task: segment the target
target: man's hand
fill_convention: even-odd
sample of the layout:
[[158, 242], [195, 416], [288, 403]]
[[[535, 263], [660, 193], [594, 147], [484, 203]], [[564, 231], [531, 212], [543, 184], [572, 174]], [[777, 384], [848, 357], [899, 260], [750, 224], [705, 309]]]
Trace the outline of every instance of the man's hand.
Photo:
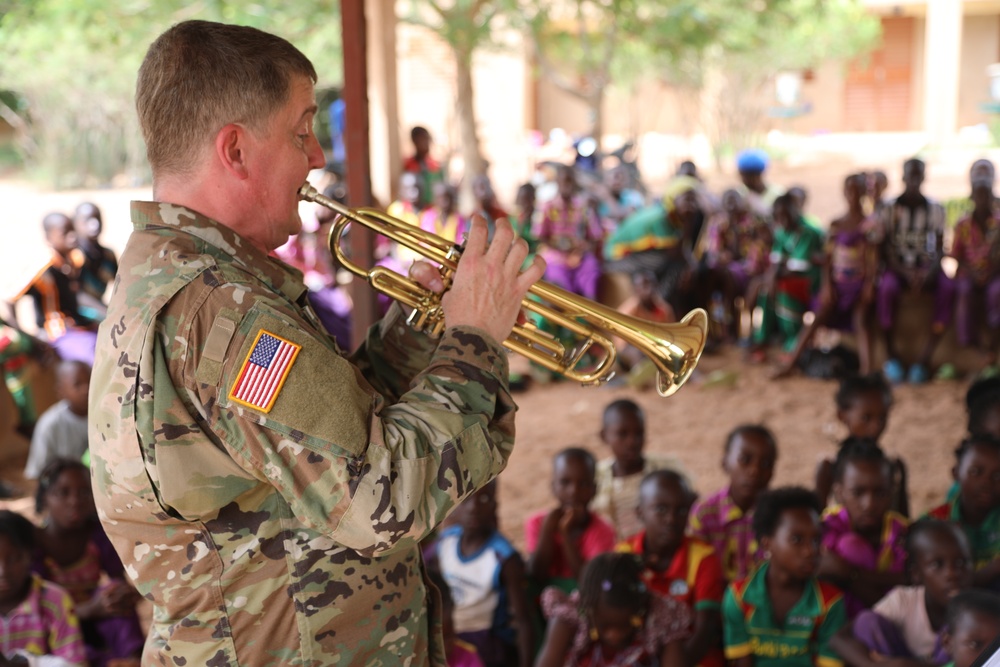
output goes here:
[[446, 325], [475, 327], [485, 331], [499, 344], [507, 338], [519, 316], [521, 303], [529, 288], [543, 276], [545, 269], [545, 262], [538, 257], [524, 272], [519, 271], [529, 250], [524, 239], [516, 238], [510, 222], [505, 218], [497, 220], [493, 240], [487, 246], [487, 224], [480, 216], [473, 216], [471, 228], [450, 289], [442, 299]]

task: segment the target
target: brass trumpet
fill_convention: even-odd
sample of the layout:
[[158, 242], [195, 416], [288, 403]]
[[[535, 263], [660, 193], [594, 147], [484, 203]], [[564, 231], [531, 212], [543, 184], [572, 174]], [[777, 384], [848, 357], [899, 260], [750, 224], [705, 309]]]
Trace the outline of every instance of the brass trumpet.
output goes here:
[[[522, 303], [523, 309], [566, 329], [580, 338], [579, 344], [569, 350], [552, 336], [529, 323], [516, 325], [503, 345], [546, 368], [586, 385], [598, 384], [611, 378], [617, 353], [611, 337], [617, 336], [637, 348], [650, 358], [657, 368], [657, 391], [662, 396], [670, 396], [686, 381], [700, 359], [707, 337], [708, 317], [703, 309], [694, 309], [677, 324], [660, 324], [629, 316], [540, 280], [529, 291]], [[352, 273], [367, 280], [374, 289], [414, 309], [409, 324], [432, 335], [439, 335], [445, 326], [440, 294], [430, 291], [411, 279], [385, 267], [361, 268], [343, 253], [340, 240], [349, 224], [357, 223], [387, 237], [440, 266], [446, 292], [461, 254], [461, 248], [450, 241], [372, 208], [352, 209], [324, 196], [306, 182], [298, 192], [302, 199], [327, 207], [339, 214], [329, 234], [329, 246], [341, 264]], [[595, 361], [586, 359], [587, 353], [596, 347], [603, 352]]]

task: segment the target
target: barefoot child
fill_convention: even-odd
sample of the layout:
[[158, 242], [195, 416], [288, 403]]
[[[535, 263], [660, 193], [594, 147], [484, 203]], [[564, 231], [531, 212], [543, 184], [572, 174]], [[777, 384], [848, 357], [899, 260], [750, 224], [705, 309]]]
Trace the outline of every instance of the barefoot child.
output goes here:
[[87, 662], [83, 641], [71, 598], [65, 590], [31, 573], [31, 555], [34, 548], [34, 526], [23, 516], [7, 510], [0, 510], [0, 586], [0, 615], [2, 622], [0, 629], [0, 645], [7, 665], [51, 665], [55, 667], [83, 667]]
[[684, 535], [692, 503], [696, 496], [683, 476], [671, 470], [659, 470], [647, 474], [642, 482], [637, 513], [644, 529], [617, 547], [617, 551], [636, 554], [643, 561], [643, 580], [654, 595], [673, 598], [685, 604], [692, 614], [692, 626], [684, 644], [686, 664], [707, 667], [722, 667], [724, 660], [719, 639], [721, 627], [720, 606], [725, 585], [719, 560], [711, 546], [699, 539]]
[[971, 555], [965, 535], [955, 524], [935, 519], [923, 519], [911, 525], [907, 539], [907, 551], [912, 585], [896, 586], [870, 610], [860, 612], [854, 621], [837, 633], [832, 643], [836, 651], [854, 667], [875, 667], [892, 658], [915, 659], [919, 664], [939, 666], [948, 662], [950, 657], [944, 647], [943, 638], [949, 601], [972, 584]]
[[554, 510], [537, 512], [526, 520], [525, 543], [530, 555], [528, 562], [528, 574], [541, 586], [555, 585], [568, 591], [574, 589], [585, 564], [595, 556], [613, 550], [615, 543], [615, 530], [589, 508], [595, 494], [595, 460], [589, 452], [580, 448], [567, 448], [557, 454], [553, 462], [551, 490], [559, 505]]
[[788, 487], [762, 494], [754, 516], [754, 530], [767, 558], [751, 575], [730, 585], [725, 595], [723, 609], [725, 655], [733, 667], [839, 667], [844, 664], [830, 646], [830, 640], [846, 621], [842, 594], [837, 588], [816, 578], [819, 563], [821, 531], [819, 501], [812, 492], [802, 488]]
[[595, 557], [586, 567], [579, 591], [567, 596], [560, 589], [550, 588], [543, 593], [542, 601], [549, 623], [544, 645], [535, 663], [536, 667], [604, 667], [621, 666], [682, 667], [686, 664], [681, 645], [690, 621], [689, 614], [684, 605], [672, 599], [651, 595], [641, 577], [641, 563], [631, 554], [609, 553]]
[[689, 521], [689, 533], [713, 546], [721, 562], [726, 582], [747, 576], [755, 565], [758, 558], [758, 545], [752, 530], [753, 516], [758, 497], [769, 486], [777, 456], [776, 442], [770, 431], [763, 426], [753, 425], [742, 425], [733, 430], [727, 437], [722, 465], [730, 480], [728, 486], [694, 506]]
[[597, 491], [590, 508], [601, 515], [615, 530], [617, 541], [630, 537], [643, 528], [636, 514], [639, 496], [639, 487], [644, 475], [655, 470], [672, 469], [684, 474], [680, 462], [673, 457], [646, 453], [645, 416], [640, 406], [630, 399], [619, 399], [605, 407], [600, 435], [602, 442], [608, 446], [613, 456], [598, 462], [596, 475]]
[[870, 607], [892, 588], [905, 582], [904, 570], [906, 555], [904, 542], [908, 523], [905, 518], [889, 509], [891, 497], [891, 465], [884, 453], [872, 440], [849, 438], [842, 445], [835, 464], [833, 491], [839, 506], [828, 511], [823, 520], [823, 548], [818, 576], [839, 586], [845, 593], [845, 604], [849, 619]]
[[437, 567], [448, 584], [454, 600], [454, 629], [460, 639], [473, 645], [486, 667], [504, 667], [511, 665], [531, 666], [534, 649], [534, 640], [527, 598], [527, 587], [524, 564], [518, 552], [499, 531], [497, 525], [497, 484], [495, 480], [467, 498], [452, 515], [454, 523], [443, 531], [435, 547], [429, 568]]
[[103, 667], [110, 664], [138, 664], [146, 638], [135, 610], [140, 596], [125, 579], [124, 567], [98, 521], [91, 489], [90, 472], [79, 460], [55, 459], [40, 474], [36, 500], [36, 510], [44, 519], [44, 524], [37, 532], [32, 568], [38, 575], [63, 587], [71, 596], [84, 638], [88, 662], [93, 667]]

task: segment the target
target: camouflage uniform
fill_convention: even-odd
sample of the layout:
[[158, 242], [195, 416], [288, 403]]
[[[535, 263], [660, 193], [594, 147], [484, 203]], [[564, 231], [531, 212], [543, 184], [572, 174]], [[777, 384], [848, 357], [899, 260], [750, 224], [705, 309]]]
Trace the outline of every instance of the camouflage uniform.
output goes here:
[[[499, 346], [476, 328], [450, 327], [436, 344], [408, 329], [397, 306], [372, 330], [358, 353], [346, 359], [308, 306], [301, 274], [262, 253], [230, 229], [192, 211], [168, 204], [133, 202], [134, 231], [124, 253], [106, 321], [102, 324], [90, 400], [94, 487], [100, 517], [138, 590], [156, 605], [143, 665], [445, 665], [438, 612], [426, 585], [418, 544], [461, 500], [503, 470], [513, 445], [515, 406], [507, 389], [507, 359]], [[241, 405], [231, 398], [261, 330], [300, 347], [268, 411]]]

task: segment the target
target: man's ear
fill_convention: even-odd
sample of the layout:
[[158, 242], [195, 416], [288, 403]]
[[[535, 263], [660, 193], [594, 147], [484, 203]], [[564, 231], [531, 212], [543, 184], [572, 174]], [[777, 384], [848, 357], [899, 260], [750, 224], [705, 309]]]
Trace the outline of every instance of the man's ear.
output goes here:
[[221, 128], [217, 134], [215, 141], [216, 156], [224, 169], [232, 174], [238, 179], [243, 180], [249, 177], [249, 170], [247, 164], [248, 132], [247, 128], [236, 123], [230, 123]]

